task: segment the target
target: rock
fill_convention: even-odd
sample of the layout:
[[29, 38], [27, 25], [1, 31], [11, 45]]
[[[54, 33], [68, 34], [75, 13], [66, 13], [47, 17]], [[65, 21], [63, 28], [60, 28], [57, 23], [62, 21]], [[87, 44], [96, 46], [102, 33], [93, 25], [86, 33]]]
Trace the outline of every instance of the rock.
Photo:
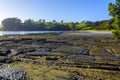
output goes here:
[[3, 63], [12, 63], [14, 61], [9, 58], [0, 58], [0, 62]]
[[41, 41], [39, 42], [44, 41], [48, 40], [44, 38], [42, 39], [36, 39], [34, 40], [38, 42]]
[[89, 49], [87, 49], [83, 50], [84, 51], [80, 54], [85, 55], [89, 55]]
[[58, 60], [59, 58], [58, 57], [54, 57], [48, 56], [47, 58], [46, 56], [46, 60]]
[[67, 54], [78, 54], [85, 55], [89, 55], [89, 50], [87, 49], [76, 47], [61, 47], [56, 50], [56, 51], [65, 53], [65, 54], [69, 53]]
[[111, 51], [112, 52], [117, 56], [120, 56], [120, 49], [116, 49], [112, 48]]
[[21, 38], [21, 40], [34, 40], [31, 38]]
[[48, 56], [52, 54], [51, 52], [43, 51], [37, 51], [33, 52], [28, 52], [27, 55], [34, 56]]
[[14, 55], [18, 54], [17, 50], [13, 49], [11, 49], [11, 54], [9, 55]]
[[11, 51], [11, 54], [8, 55], [11, 56], [21, 54], [29, 52], [34, 52], [35, 50], [35, 48], [23, 48], [25, 49], [22, 48], [18, 49], [13, 49], [9, 50]]
[[99, 47], [95, 46], [91, 48], [89, 52], [90, 55], [95, 56], [115, 56], [111, 54], [103, 47]]
[[81, 61], [86, 62], [95, 61], [95, 58], [91, 56], [85, 55], [71, 55], [69, 56], [65, 59], [77, 62], [83, 62]]
[[11, 51], [7, 49], [4, 49], [0, 50], [0, 56], [6, 56], [12, 53], [11, 52]]
[[0, 71], [0, 80], [27, 80], [26, 73], [23, 69], [16, 69], [12, 68], [9, 66], [5, 67], [3, 67]]

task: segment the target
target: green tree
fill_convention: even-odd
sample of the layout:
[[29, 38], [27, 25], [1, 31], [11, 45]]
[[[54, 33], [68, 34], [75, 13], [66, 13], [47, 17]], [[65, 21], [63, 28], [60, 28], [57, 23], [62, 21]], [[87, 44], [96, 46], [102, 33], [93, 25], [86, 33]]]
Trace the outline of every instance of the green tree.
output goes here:
[[53, 23], [56, 23], [56, 20], [53, 20]]
[[44, 24], [46, 22], [44, 18], [43, 21]]
[[16, 18], [7, 18], [2, 21], [3, 30], [7, 30], [5, 31], [10, 30], [11, 31], [20, 30], [21, 26], [21, 20], [15, 17]]
[[62, 21], [61, 19], [61, 23], [64, 23], [63, 19]]
[[115, 31], [113, 31], [113, 37], [114, 37], [118, 39], [120, 39], [120, 0], [116, 0], [116, 3], [110, 3], [109, 6], [109, 15], [113, 17], [114, 23], [113, 21], [113, 25], [115, 29]]
[[74, 26], [73, 23], [67, 23], [68, 27], [71, 29], [73, 29]]
[[75, 29], [80, 30], [81, 30], [87, 27], [88, 25], [85, 23], [80, 23], [75, 25]]
[[47, 22], [46, 25], [47, 28], [50, 29], [54, 27], [55, 25], [55, 23], [53, 22]]

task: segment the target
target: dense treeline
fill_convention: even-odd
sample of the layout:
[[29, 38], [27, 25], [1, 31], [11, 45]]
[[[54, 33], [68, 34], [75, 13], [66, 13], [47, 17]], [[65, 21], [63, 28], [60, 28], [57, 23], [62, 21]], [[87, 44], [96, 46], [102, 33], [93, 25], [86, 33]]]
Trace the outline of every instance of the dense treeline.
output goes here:
[[112, 22], [113, 24], [113, 20], [112, 19], [110, 20], [106, 20], [93, 22], [89, 21], [75, 22], [64, 22], [62, 19], [61, 22], [56, 22], [58, 21], [54, 20], [51, 22], [46, 22], [45, 19], [41, 19], [37, 21], [35, 21], [31, 19], [25, 20], [23, 23], [20, 19], [16, 18], [7, 18], [3, 20], [2, 23], [2, 27], [3, 25], [2, 29], [5, 31], [61, 31], [76, 30], [91, 30], [95, 29], [100, 30], [108, 30], [113, 29]]

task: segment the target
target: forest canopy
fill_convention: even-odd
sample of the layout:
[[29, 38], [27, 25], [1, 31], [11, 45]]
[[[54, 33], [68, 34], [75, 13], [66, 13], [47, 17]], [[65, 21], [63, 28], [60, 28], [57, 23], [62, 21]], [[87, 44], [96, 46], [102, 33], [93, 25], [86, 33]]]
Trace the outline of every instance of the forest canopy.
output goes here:
[[62, 19], [61, 22], [58, 22], [55, 20], [48, 22], [44, 19], [39, 19], [38, 21], [34, 21], [33, 19], [24, 20], [26, 21], [22, 22], [21, 19], [15, 17], [13, 18], [7, 18], [2, 21], [2, 30], [7, 31], [61, 31], [76, 30], [94, 30], [92, 29], [97, 30], [109, 30], [113, 29], [112, 22], [113, 24], [113, 20], [112, 19], [110, 20], [106, 20], [98, 21], [94, 22], [90, 21], [74, 22], [64, 22]]

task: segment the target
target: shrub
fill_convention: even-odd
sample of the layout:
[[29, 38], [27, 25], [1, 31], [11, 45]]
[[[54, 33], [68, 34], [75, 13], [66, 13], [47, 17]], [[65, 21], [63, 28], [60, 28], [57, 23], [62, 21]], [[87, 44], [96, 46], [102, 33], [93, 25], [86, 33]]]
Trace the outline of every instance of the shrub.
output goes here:
[[78, 30], [80, 30], [87, 27], [88, 25], [85, 23], [82, 23], [75, 25], [75, 28]]
[[112, 32], [113, 37], [116, 39], [120, 39], [120, 31], [118, 30], [116, 30]]

